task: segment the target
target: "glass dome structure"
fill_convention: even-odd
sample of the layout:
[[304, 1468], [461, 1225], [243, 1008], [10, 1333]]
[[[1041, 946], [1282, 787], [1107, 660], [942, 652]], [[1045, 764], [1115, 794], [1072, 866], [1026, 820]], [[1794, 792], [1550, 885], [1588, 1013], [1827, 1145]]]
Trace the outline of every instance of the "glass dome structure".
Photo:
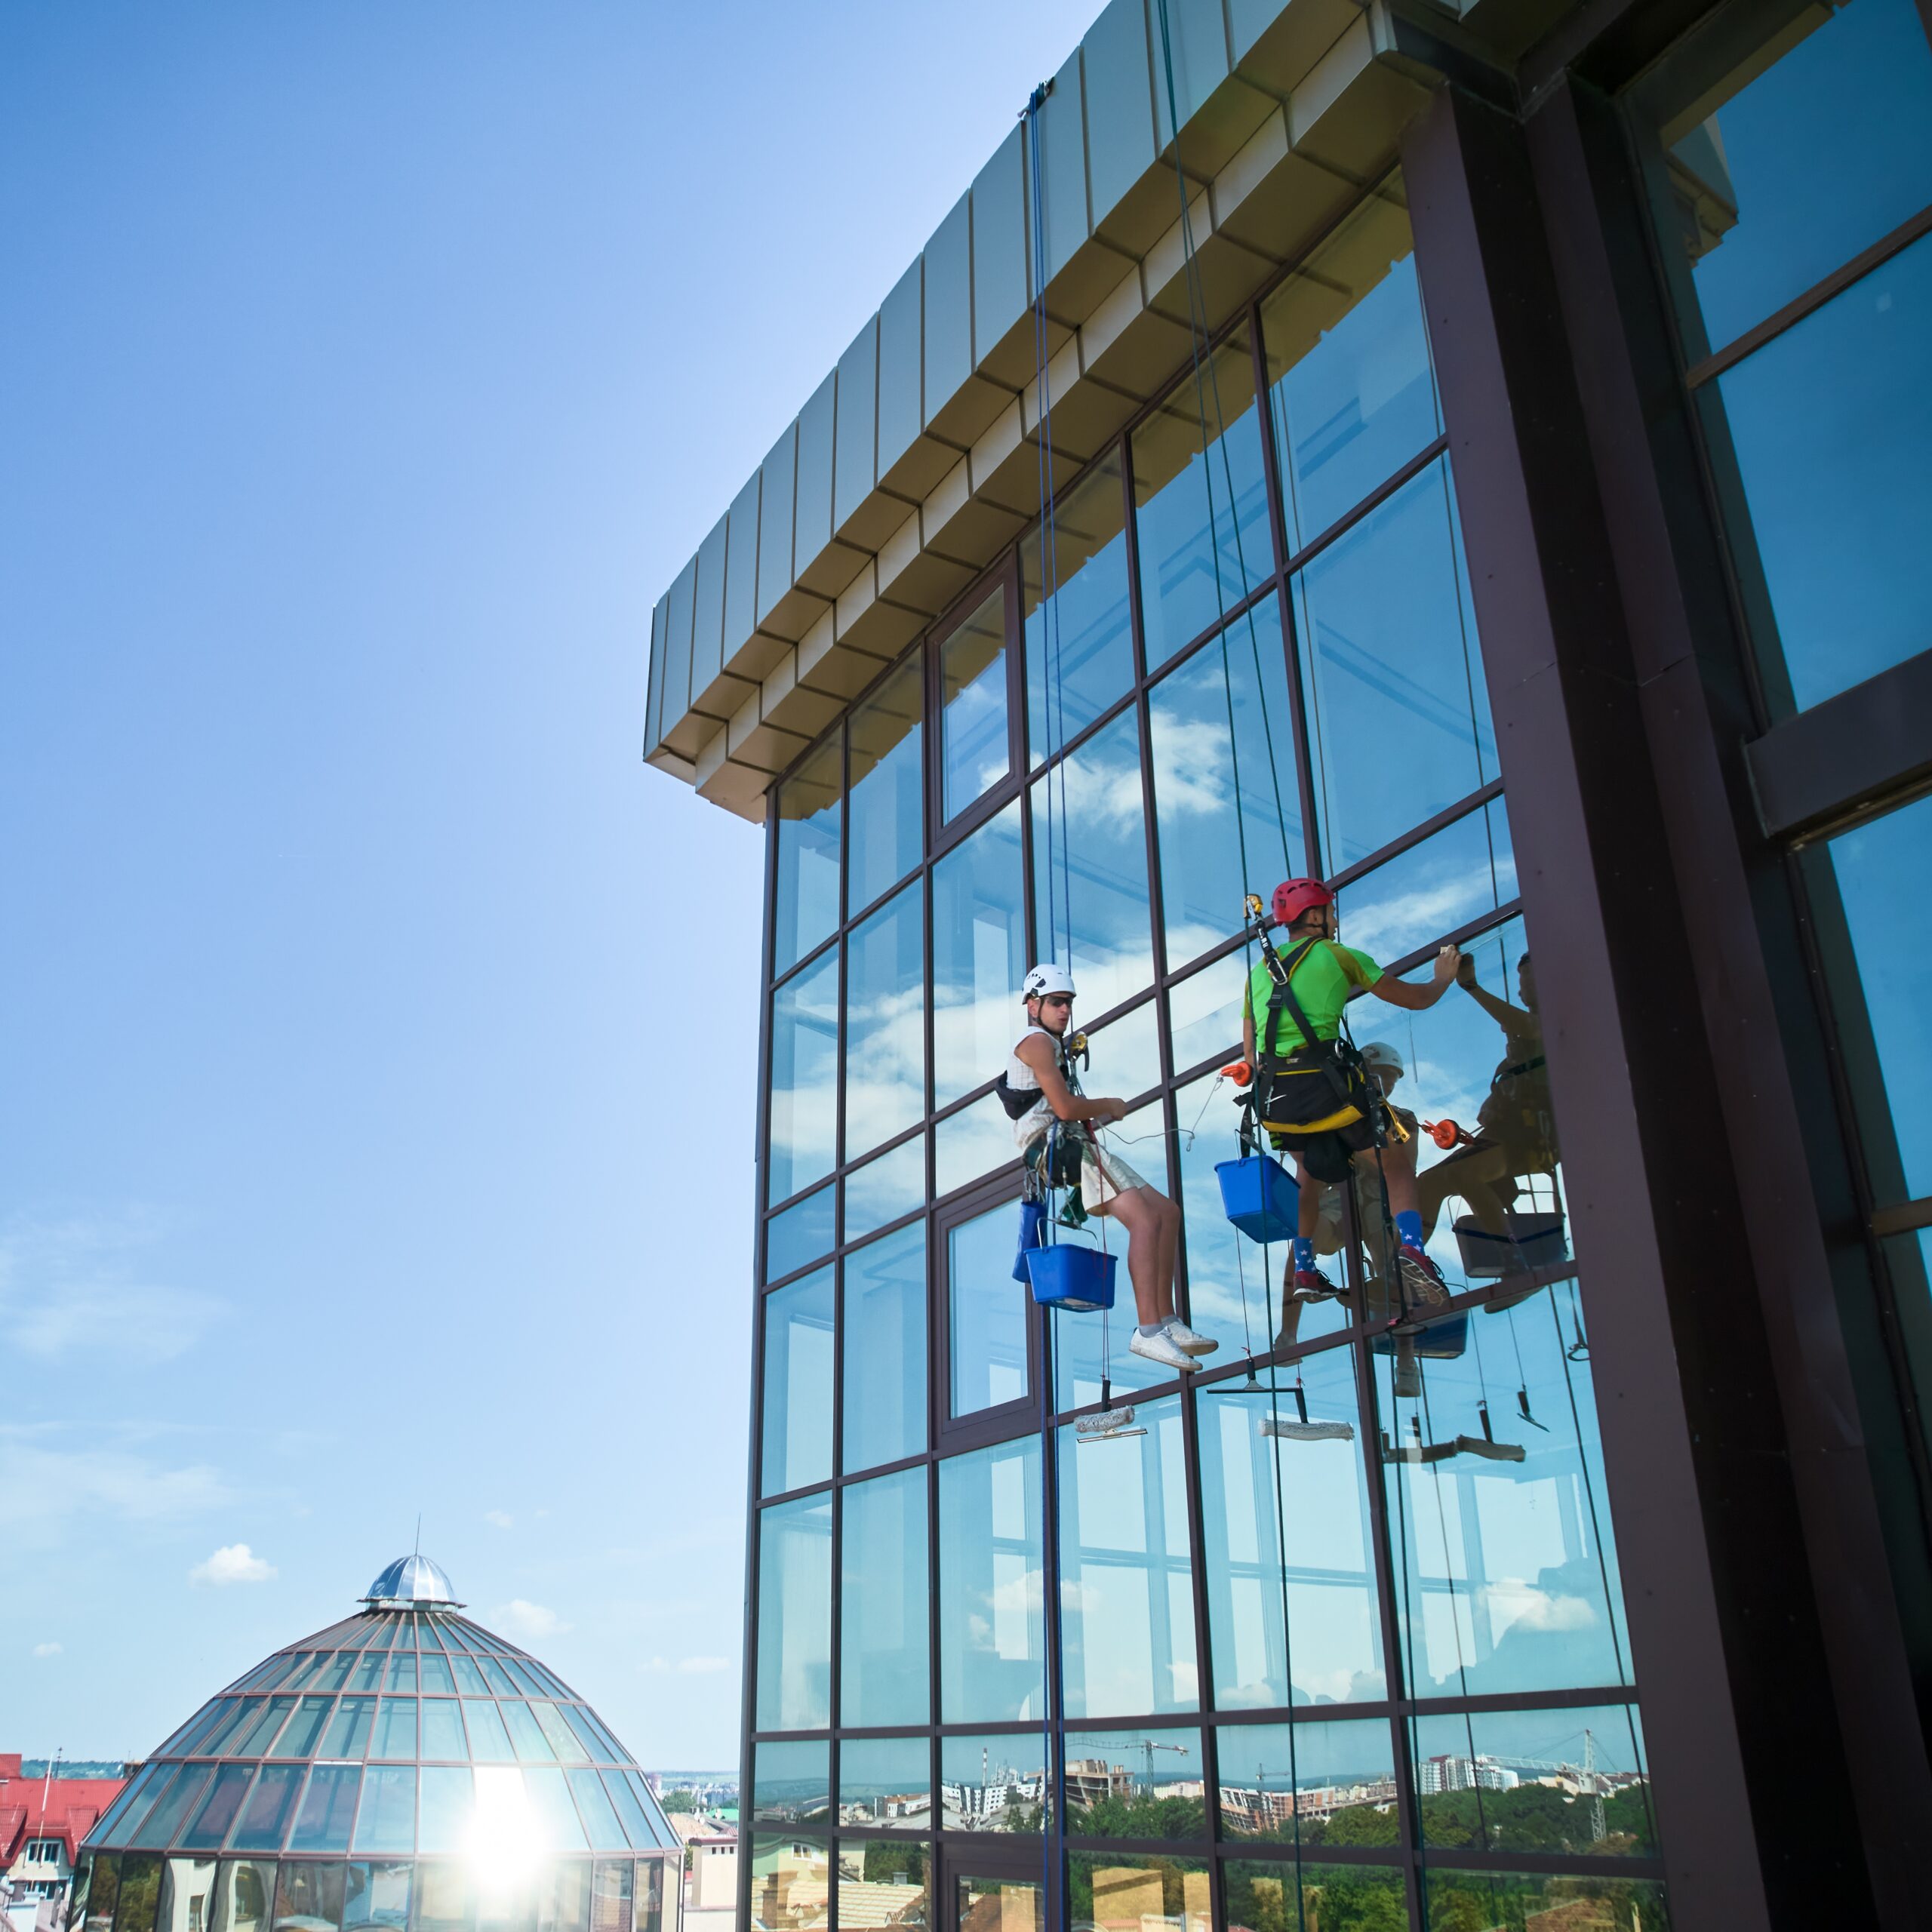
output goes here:
[[361, 1612], [275, 1652], [214, 1697], [154, 1751], [86, 1841], [72, 1892], [69, 1932], [664, 1932], [678, 1909], [679, 1845], [636, 1764], [589, 1706], [540, 1662], [463, 1616], [441, 1568], [419, 1555], [398, 1559], [372, 1584]]

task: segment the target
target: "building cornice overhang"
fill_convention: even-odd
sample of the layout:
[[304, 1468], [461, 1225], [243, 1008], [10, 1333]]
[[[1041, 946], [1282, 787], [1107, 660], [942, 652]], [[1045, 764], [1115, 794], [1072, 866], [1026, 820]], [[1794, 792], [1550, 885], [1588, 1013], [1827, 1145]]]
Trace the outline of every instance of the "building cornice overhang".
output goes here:
[[[769, 784], [1040, 511], [1032, 182], [1024, 128], [1017, 125], [654, 608], [645, 758], [731, 811], [761, 821]], [[1565, 0], [1475, 0], [1459, 15], [1422, 0], [1294, 0], [1271, 13], [1266, 0], [1168, 0], [1180, 149], [1208, 327], [1214, 330], [1308, 248], [1394, 162], [1402, 131], [1446, 76], [1508, 100], [1505, 60], [1568, 9]], [[1189, 355], [1189, 304], [1158, 0], [1112, 0], [1055, 78], [1039, 117], [1049, 395], [1056, 486], [1065, 483], [1166, 386]], [[1486, 45], [1487, 15], [1508, 6], [1503, 50]]]

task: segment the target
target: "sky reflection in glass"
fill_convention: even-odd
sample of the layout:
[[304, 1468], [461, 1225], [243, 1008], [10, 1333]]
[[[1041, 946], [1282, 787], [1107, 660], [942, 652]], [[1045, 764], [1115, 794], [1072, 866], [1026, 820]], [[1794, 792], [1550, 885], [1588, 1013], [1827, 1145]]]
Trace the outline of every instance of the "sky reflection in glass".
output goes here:
[[1134, 676], [1124, 516], [1124, 487], [1117, 454], [1097, 462], [1088, 475], [1057, 500], [1054, 558], [1060, 589], [1051, 603], [1042, 602], [1043, 577], [1039, 532], [1030, 533], [1021, 545], [1022, 611], [1026, 642], [1029, 754], [1035, 767], [1100, 716], [1129, 688]]
[[946, 1459], [939, 1465], [940, 1678], [942, 1723], [1021, 1721], [1039, 1717], [1044, 1689], [1040, 1444], [1032, 1437]]
[[934, 866], [934, 1105], [942, 1106], [995, 1076], [1004, 1066], [1024, 1019], [1017, 992], [1029, 963], [1025, 958], [1024, 855], [1020, 803], [1017, 799]]
[[927, 1471], [923, 1466], [845, 1487], [842, 1491], [841, 1680], [841, 1724], [854, 1727], [924, 1724], [930, 1718], [927, 1508]]
[[848, 940], [845, 1143], [848, 1158], [860, 1155], [914, 1124], [925, 1112], [925, 1007], [924, 912], [922, 888], [915, 881], [853, 931]]

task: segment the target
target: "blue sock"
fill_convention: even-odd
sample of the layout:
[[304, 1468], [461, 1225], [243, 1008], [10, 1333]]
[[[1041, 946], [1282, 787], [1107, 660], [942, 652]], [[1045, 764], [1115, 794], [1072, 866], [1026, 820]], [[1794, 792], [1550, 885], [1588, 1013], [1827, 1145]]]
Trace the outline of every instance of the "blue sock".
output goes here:
[[1316, 1259], [1312, 1238], [1297, 1236], [1294, 1238], [1293, 1246], [1295, 1268], [1298, 1272], [1312, 1272], [1315, 1271]]
[[1417, 1250], [1424, 1247], [1424, 1236], [1421, 1217], [1417, 1211], [1405, 1211], [1395, 1214], [1395, 1221], [1398, 1238], [1403, 1245]]

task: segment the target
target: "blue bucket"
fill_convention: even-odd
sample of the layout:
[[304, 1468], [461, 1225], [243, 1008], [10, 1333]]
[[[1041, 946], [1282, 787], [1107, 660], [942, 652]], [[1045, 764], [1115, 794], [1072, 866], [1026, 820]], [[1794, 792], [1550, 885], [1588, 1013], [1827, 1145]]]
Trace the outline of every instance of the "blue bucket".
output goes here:
[[1259, 1153], [1240, 1159], [1217, 1163], [1216, 1170], [1226, 1217], [1240, 1232], [1260, 1244], [1290, 1240], [1296, 1231], [1298, 1194], [1296, 1180], [1280, 1161]]
[[1069, 1242], [1029, 1248], [1023, 1255], [1034, 1300], [1043, 1306], [1074, 1312], [1109, 1309], [1115, 1305], [1115, 1256]]
[[1466, 1350], [1469, 1315], [1465, 1312], [1432, 1322], [1401, 1338], [1386, 1332], [1371, 1337], [1371, 1350], [1380, 1355], [1396, 1354], [1399, 1339], [1413, 1342], [1414, 1355], [1425, 1359], [1454, 1360], [1460, 1358]]

